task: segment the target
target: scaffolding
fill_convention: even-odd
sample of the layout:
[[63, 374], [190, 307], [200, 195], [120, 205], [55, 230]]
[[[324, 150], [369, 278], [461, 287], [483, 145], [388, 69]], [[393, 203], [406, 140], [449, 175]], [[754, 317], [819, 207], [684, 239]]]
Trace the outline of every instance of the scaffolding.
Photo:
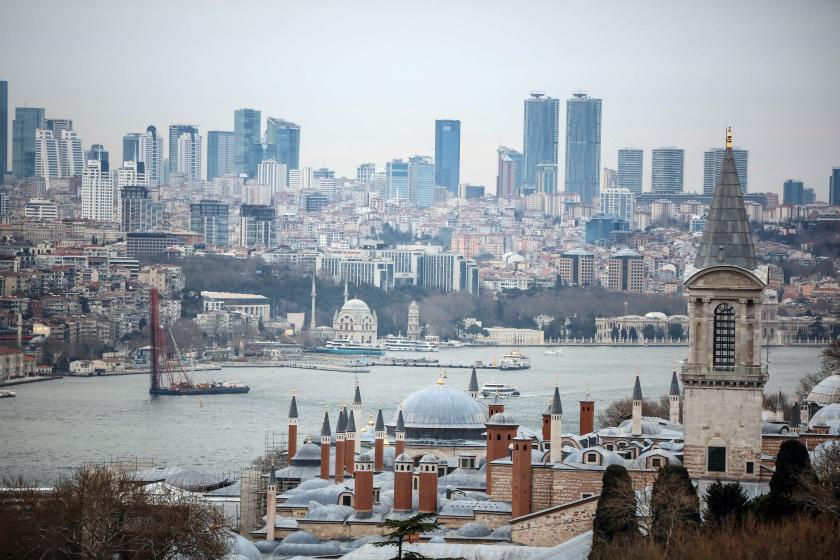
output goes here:
[[271, 469], [279, 469], [288, 465], [288, 433], [270, 430], [265, 432], [264, 443], [264, 453], [251, 466], [241, 469], [240, 478], [239, 532], [243, 536], [248, 537], [252, 531], [262, 527], [267, 503], [267, 479]]

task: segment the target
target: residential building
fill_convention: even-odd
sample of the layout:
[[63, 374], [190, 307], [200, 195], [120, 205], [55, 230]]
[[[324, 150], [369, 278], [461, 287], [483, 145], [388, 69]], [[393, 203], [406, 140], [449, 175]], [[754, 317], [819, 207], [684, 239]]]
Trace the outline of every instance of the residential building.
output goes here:
[[174, 124], [169, 127], [168, 149], [169, 173], [179, 173], [178, 167], [180, 159], [179, 152], [179, 141], [182, 135], [186, 134], [192, 137], [198, 137], [199, 133], [198, 129], [195, 125], [185, 124]]
[[239, 240], [241, 246], [252, 248], [259, 247], [272, 247], [276, 245], [276, 218], [275, 209], [269, 206], [259, 205], [242, 205], [240, 208], [240, 215]]
[[[434, 202], [434, 194], [436, 170], [436, 166], [431, 157], [415, 155], [409, 159], [408, 170], [409, 193], [413, 201], [417, 207], [431, 207]], [[457, 184], [455, 193], [457, 196]]]
[[263, 160], [263, 151], [261, 143], [261, 112], [257, 110], [244, 108], [234, 111], [234, 159], [235, 171], [240, 174], [244, 174], [250, 177], [256, 177], [258, 164]]
[[36, 130], [44, 127], [44, 108], [22, 107], [15, 107], [15, 118], [13, 122], [13, 168], [14, 176], [19, 179], [33, 177], [36, 173]]
[[299, 125], [283, 119], [268, 116], [267, 121], [265, 138], [266, 144], [264, 159], [273, 159], [279, 163], [286, 164], [289, 171], [298, 169], [300, 165], [300, 138], [301, 130]]
[[230, 131], [209, 131], [207, 134], [207, 180], [211, 181], [217, 177], [234, 174], [236, 170], [234, 153], [235, 151], [235, 141], [234, 132]]
[[659, 148], [652, 151], [652, 192], [655, 194], [678, 194], [683, 192], [684, 170], [684, 150], [677, 148]]
[[460, 144], [461, 122], [457, 120], [435, 120], [435, 130], [434, 183], [438, 186], [447, 188], [453, 195], [457, 196], [460, 179]]
[[287, 165], [279, 163], [272, 159], [260, 162], [257, 172], [257, 184], [269, 186], [272, 197], [278, 191], [287, 189]]
[[524, 161], [522, 153], [504, 146], [500, 146], [497, 150], [498, 162], [498, 166], [496, 192], [496, 196], [507, 198], [516, 196], [522, 183], [524, 171]]
[[576, 92], [567, 102], [565, 161], [565, 192], [570, 193], [579, 193], [583, 205], [591, 205], [599, 194], [601, 158], [601, 109], [602, 103], [601, 99], [590, 98], [585, 92]]
[[365, 184], [371, 184], [373, 180], [374, 175], [376, 172], [376, 168], [374, 163], [363, 163], [358, 166], [356, 175], [356, 179], [358, 183]]
[[49, 200], [39, 199], [31, 199], [26, 204], [24, 208], [24, 216], [27, 221], [53, 221], [58, 219], [58, 209], [55, 203]]
[[108, 161], [89, 159], [86, 164], [82, 177], [81, 198], [81, 219], [109, 222], [115, 221], [116, 215], [116, 202], [113, 177], [111, 175]]
[[644, 273], [645, 269], [643, 256], [629, 249], [623, 249], [610, 256], [608, 263], [608, 289], [612, 291], [619, 291], [642, 292], [644, 289]]
[[109, 153], [102, 144], [92, 144], [90, 149], [85, 152], [85, 161], [94, 160], [109, 163]]
[[411, 200], [409, 178], [409, 164], [401, 159], [396, 159], [386, 164], [387, 184], [388, 190], [386, 198], [391, 199], [402, 199]]
[[8, 159], [8, 82], [0, 79], [0, 185], [3, 185], [8, 168], [7, 157]]
[[[120, 214], [121, 230], [127, 232], [144, 232], [156, 230], [160, 227], [160, 206], [152, 201], [148, 187], [141, 185], [126, 185], [119, 188], [120, 198]], [[138, 163], [143, 166], [143, 161]]]
[[541, 92], [532, 92], [529, 98], [524, 101], [523, 152], [524, 171], [522, 179], [523, 183], [532, 186], [536, 185], [537, 175], [537, 164], [542, 163], [558, 164], [559, 126], [559, 100], [547, 97]]
[[547, 163], [539, 163], [537, 166], [537, 175], [536, 192], [547, 194], [556, 194], [557, 190], [557, 184], [558, 176], [557, 164]]
[[[712, 196], [714, 193], [715, 186], [720, 175], [724, 159], [725, 149], [721, 148], [711, 148], [704, 152], [704, 162], [703, 191], [704, 195]], [[748, 189], [748, 151], [740, 148], [733, 148], [732, 153], [742, 193], [746, 193]]]
[[576, 286], [583, 286], [593, 284], [595, 279], [595, 254], [581, 249], [575, 249], [562, 253], [558, 262], [559, 275], [565, 285]]
[[123, 137], [123, 161], [135, 161], [144, 163], [146, 176], [151, 187], [157, 187], [163, 182], [164, 170], [163, 138], [157, 135], [156, 127], [150, 124], [144, 133], [130, 132]]
[[607, 215], [614, 215], [632, 224], [634, 216], [634, 201], [635, 195], [627, 188], [618, 187], [604, 190], [600, 193], [600, 213]]
[[201, 200], [200, 203], [190, 204], [190, 229], [202, 235], [206, 244], [221, 247], [227, 247], [229, 243], [229, 205], [216, 200]]
[[783, 187], [783, 205], [804, 205], [804, 182], [790, 179], [784, 182]]
[[643, 150], [634, 148], [624, 148], [618, 150], [618, 173], [617, 182], [619, 187], [623, 187], [629, 189], [634, 195], [641, 195], [643, 191]]
[[175, 172], [181, 174], [187, 181], [197, 181], [201, 179], [202, 161], [202, 137], [196, 132], [185, 132], [180, 135], [177, 140], [177, 158]]
[[44, 178], [47, 189], [50, 189], [50, 179], [63, 179], [80, 176], [83, 172], [85, 158], [81, 140], [76, 132], [61, 127], [58, 131], [43, 129], [36, 129], [36, 174]]
[[840, 206], [840, 167], [833, 167], [829, 182], [829, 189], [828, 200], [830, 205], [835, 206]]

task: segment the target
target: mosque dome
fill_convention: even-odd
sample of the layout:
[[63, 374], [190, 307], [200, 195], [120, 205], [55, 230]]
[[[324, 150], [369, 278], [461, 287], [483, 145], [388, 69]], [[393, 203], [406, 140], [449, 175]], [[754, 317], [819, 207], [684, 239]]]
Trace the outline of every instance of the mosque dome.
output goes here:
[[816, 385], [809, 394], [806, 400], [809, 402], [813, 402], [827, 405], [835, 403], [840, 403], [840, 375], [835, 374], [825, 378]]
[[828, 433], [835, 435], [840, 434], [840, 403], [834, 403], [825, 406], [815, 413], [808, 424], [810, 430], [813, 430], [817, 426], [828, 426]]
[[311, 442], [307, 442], [300, 447], [291, 461], [292, 465], [297, 466], [320, 465], [321, 455], [320, 447]]
[[350, 299], [342, 306], [341, 311], [362, 311], [369, 312], [370, 310], [369, 306], [363, 301], [359, 299], [353, 298], [355, 299]]
[[515, 426], [519, 423], [509, 414], [502, 412], [500, 412], [493, 415], [488, 419], [487, 424], [491, 425], [500, 426]]
[[[421, 389], [410, 394], [404, 401], [402, 410], [407, 439], [462, 440], [484, 440], [483, 432], [488, 418], [488, 407], [472, 397], [463, 389], [447, 385], [440, 379], [437, 384]], [[396, 411], [389, 429], [393, 431], [400, 411]]]

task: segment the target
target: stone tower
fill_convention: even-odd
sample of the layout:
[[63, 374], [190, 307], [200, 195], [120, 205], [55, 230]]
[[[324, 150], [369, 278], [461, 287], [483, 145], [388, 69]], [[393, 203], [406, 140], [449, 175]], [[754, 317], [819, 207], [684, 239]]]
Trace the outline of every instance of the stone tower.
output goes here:
[[733, 157], [731, 129], [728, 129], [723, 164], [693, 267], [685, 270], [690, 329], [688, 357], [682, 368], [683, 398], [683, 421], [685, 432], [684, 463], [692, 478], [717, 478], [749, 480], [758, 478], [761, 453], [762, 396], [767, 377], [766, 367], [761, 362], [761, 313], [762, 293], [767, 283], [767, 268], [757, 266], [752, 237]]
[[407, 339], [413, 341], [420, 340], [421, 336], [419, 307], [416, 301], [412, 301], [408, 308], [407, 331]]

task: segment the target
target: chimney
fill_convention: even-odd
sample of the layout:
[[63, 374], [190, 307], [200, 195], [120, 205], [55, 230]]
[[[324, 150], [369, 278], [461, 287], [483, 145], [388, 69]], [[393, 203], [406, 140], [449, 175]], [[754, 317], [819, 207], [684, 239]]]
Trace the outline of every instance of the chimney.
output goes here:
[[550, 442], [551, 434], [551, 400], [549, 400], [548, 405], [542, 414], [542, 434], [543, 442]]
[[669, 421], [674, 424], [680, 424], [680, 406], [681, 396], [679, 384], [676, 371], [676, 365], [674, 365], [669, 394], [669, 402], [670, 406], [669, 411]]
[[293, 389], [291, 402], [288, 417], [288, 452], [287, 457], [290, 462], [297, 452], [297, 425], [298, 413], [295, 392]]
[[354, 506], [357, 516], [369, 516], [373, 510], [373, 492], [374, 460], [370, 453], [366, 452], [358, 456], [355, 462], [354, 469], [354, 477], [355, 497]]
[[331, 434], [329, 416], [327, 410], [325, 413], [321, 433], [321, 444], [320, 451], [321, 455], [320, 464], [320, 479], [329, 480], [330, 476], [329, 471], [331, 440]]
[[492, 417], [493, 415], [504, 412], [504, 404], [498, 401], [498, 394], [495, 394], [493, 402], [488, 405], [488, 415]]
[[511, 442], [517, 433], [518, 425], [513, 418], [503, 413], [497, 413], [489, 418], [486, 424], [487, 443], [486, 448], [486, 493], [491, 494], [492, 477], [491, 462], [497, 459], [508, 457], [508, 452]]
[[395, 456], [399, 456], [405, 453], [405, 435], [406, 437], [403, 413], [400, 408], [398, 415], [398, 417], [395, 429]]
[[579, 435], [585, 435], [594, 432], [594, 402], [591, 398], [588, 386], [587, 388], [587, 392], [584, 400], [579, 401], [580, 410], [579, 413]]
[[412, 499], [412, 482], [414, 466], [411, 458], [405, 454], [401, 454], [396, 457], [394, 465], [394, 499], [393, 510], [396, 512], [410, 512], [413, 510]]
[[275, 466], [273, 460], [267, 486], [266, 522], [266, 541], [275, 541], [275, 526], [276, 516], [277, 494], [278, 487], [275, 472]]
[[513, 440], [512, 463], [512, 518], [531, 513], [532, 485], [532, 461], [531, 442], [530, 438], [518, 437]]
[[336, 428], [335, 447], [335, 470], [334, 475], [336, 484], [343, 482], [344, 476], [344, 456], [345, 440], [346, 418], [346, 409], [340, 409]]
[[354, 472], [355, 456], [355, 440], [357, 436], [355, 422], [355, 416], [353, 410], [351, 409], [348, 416], [347, 427], [345, 431], [344, 458], [344, 465], [347, 471], [352, 476]]
[[643, 398], [640, 383], [638, 368], [637, 369], [636, 377], [632, 397], [632, 414], [631, 435], [636, 436], [642, 436], [642, 431], [641, 425], [642, 419], [642, 404]]
[[420, 471], [419, 478], [419, 512], [437, 514], [438, 461], [437, 457], [428, 453], [420, 461], [419, 467]]
[[555, 386], [550, 412], [551, 416], [550, 458], [551, 463], [558, 463], [562, 461], [562, 406], [559, 392], [559, 388]]
[[381, 408], [378, 411], [375, 426], [375, 435], [374, 450], [375, 454], [374, 465], [375, 472], [382, 472], [384, 469], [384, 443], [386, 435], [383, 414]]

